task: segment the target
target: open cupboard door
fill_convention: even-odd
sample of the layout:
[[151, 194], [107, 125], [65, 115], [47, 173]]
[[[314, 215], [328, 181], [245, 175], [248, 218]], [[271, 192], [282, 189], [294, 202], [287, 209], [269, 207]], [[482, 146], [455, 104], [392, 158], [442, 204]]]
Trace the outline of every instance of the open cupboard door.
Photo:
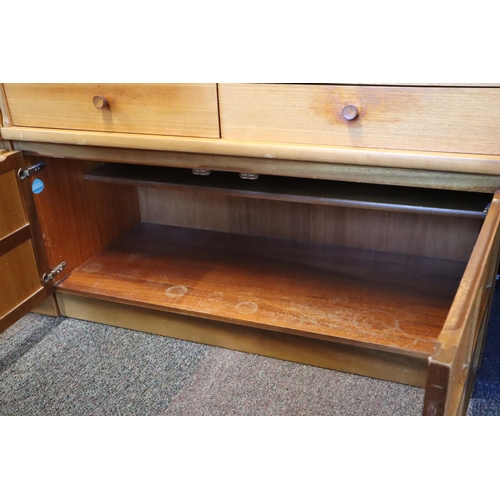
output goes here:
[[500, 237], [500, 189], [494, 196], [462, 280], [443, 328], [437, 340], [433, 354], [429, 357], [429, 366], [424, 404], [424, 415], [434, 416], [443, 415], [465, 415], [473, 389], [477, 370], [481, 361], [499, 263]]
[[22, 152], [16, 151], [0, 151], [0, 332], [2, 332], [25, 314], [37, 306], [52, 293], [52, 283], [50, 273], [46, 263], [42, 241], [38, 227], [29, 177], [39, 169], [34, 161], [32, 165], [26, 165]]

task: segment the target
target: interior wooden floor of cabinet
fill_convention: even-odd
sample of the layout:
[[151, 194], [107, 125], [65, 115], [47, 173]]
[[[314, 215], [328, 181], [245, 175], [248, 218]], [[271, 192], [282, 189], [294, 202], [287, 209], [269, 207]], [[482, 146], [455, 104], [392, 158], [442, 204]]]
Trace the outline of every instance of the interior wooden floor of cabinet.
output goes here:
[[79, 267], [57, 286], [58, 291], [232, 323], [421, 357], [429, 356], [444, 323], [466, 265], [462, 262], [296, 242], [142, 223], [124, 235]]

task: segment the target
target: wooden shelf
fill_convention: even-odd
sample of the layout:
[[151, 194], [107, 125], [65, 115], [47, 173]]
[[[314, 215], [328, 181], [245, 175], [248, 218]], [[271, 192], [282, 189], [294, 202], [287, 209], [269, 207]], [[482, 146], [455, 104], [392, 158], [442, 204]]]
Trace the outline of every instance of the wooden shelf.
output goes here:
[[409, 355], [421, 358], [431, 353], [444, 322], [467, 263], [436, 259], [253, 237], [143, 223], [120, 238], [100, 253], [79, 267], [57, 286], [59, 291], [90, 297], [291, 334]]
[[466, 217], [484, 219], [486, 207], [491, 199], [490, 195], [482, 193], [468, 193], [452, 191], [405, 187], [385, 186], [346, 182], [274, 176], [262, 176], [255, 180], [242, 180], [237, 173], [213, 171], [209, 176], [193, 175], [190, 169], [136, 165], [107, 163], [85, 174], [85, 180], [176, 190], [200, 190], [234, 196], [313, 204], [392, 211]]

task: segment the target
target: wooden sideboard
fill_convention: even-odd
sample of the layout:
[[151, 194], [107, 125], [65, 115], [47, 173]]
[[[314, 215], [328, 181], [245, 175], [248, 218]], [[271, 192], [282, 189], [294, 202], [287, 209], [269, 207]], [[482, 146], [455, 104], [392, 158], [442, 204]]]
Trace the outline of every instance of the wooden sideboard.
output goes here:
[[47, 312], [280, 358], [426, 388], [424, 415], [464, 415], [470, 397], [486, 331], [499, 258], [500, 179], [500, 86], [451, 86], [238, 84], [4, 84], [0, 89], [3, 151], [0, 156], [0, 325], [1, 331], [39, 304]]

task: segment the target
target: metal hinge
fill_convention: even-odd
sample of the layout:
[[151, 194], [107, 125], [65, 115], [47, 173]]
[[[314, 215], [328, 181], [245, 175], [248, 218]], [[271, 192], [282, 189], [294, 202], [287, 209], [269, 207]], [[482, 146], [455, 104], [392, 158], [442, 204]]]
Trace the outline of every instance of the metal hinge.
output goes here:
[[46, 284], [50, 281], [54, 279], [57, 275], [61, 273], [64, 268], [66, 267], [67, 263], [68, 262], [64, 261], [52, 269], [49, 273], [45, 273], [42, 277], [42, 280], [44, 284]]
[[21, 169], [19, 169], [18, 174], [20, 180], [23, 180], [38, 172], [43, 169], [46, 165], [45, 162], [40, 162], [25, 170]]
[[486, 214], [487, 214], [491, 206], [491, 203], [488, 203], [484, 210], [482, 211]]

